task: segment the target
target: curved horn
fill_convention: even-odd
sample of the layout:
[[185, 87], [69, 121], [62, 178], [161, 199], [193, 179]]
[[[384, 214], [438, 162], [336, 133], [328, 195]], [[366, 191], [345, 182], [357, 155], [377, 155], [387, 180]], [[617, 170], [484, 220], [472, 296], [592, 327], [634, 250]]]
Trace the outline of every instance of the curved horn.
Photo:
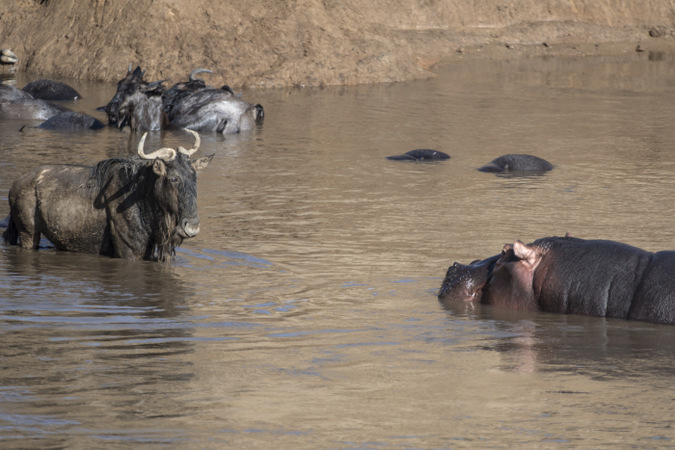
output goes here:
[[197, 68], [190, 73], [189, 78], [190, 81], [196, 81], [195, 76], [200, 73], [213, 73], [210, 69]]
[[190, 132], [195, 138], [195, 142], [193, 146], [193, 148], [185, 150], [187, 149], [184, 148], [179, 146], [178, 151], [188, 156], [190, 156], [195, 153], [198, 149], [200, 145], [201, 141], [199, 134], [196, 132], [187, 128], [183, 130]]
[[143, 150], [144, 143], [147, 135], [147, 132], [143, 134], [143, 135], [139, 142], [138, 147], [138, 154], [142, 159], [146, 159], [151, 160], [158, 158], [162, 159], [166, 161], [171, 161], [175, 159], [177, 153], [175, 149], [164, 147], [166, 148], [161, 148], [149, 154], [145, 154]]

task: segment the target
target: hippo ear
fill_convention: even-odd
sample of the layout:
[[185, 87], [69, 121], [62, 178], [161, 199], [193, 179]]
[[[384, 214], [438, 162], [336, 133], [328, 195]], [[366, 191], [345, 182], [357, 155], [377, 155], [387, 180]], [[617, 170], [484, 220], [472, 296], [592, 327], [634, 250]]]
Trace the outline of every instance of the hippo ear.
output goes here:
[[535, 249], [525, 244], [519, 240], [516, 240], [512, 246], [515, 256], [528, 266], [532, 268], [537, 265], [540, 259], [539, 255]]

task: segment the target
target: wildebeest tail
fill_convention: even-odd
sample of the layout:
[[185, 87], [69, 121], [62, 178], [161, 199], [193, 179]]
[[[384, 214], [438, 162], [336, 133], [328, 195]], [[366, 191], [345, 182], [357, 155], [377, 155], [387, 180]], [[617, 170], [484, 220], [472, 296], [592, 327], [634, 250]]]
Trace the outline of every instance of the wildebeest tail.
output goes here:
[[18, 244], [19, 235], [18, 230], [14, 222], [11, 218], [11, 216], [8, 216], [7, 222], [7, 227], [3, 234], [3, 239], [5, 244], [16, 245]]

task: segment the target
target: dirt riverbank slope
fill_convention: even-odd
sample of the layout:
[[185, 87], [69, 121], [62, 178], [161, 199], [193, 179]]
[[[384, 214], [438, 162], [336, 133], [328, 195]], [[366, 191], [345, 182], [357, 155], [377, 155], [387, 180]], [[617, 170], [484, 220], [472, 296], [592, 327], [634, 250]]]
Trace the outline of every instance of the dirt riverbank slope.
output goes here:
[[115, 81], [123, 76], [129, 63], [140, 64], [147, 72], [146, 79], [182, 80], [193, 68], [204, 67], [216, 72], [207, 79], [214, 84], [227, 83], [234, 87], [265, 87], [349, 84], [397, 81], [429, 76], [429, 68], [435, 64], [476, 57], [493, 58], [547, 54], [560, 55], [612, 54], [640, 50], [659, 52], [675, 49], [675, 0], [368, 0], [241, 0], [237, 1], [177, 0], [18, 0], [5, 2], [0, 8], [0, 48], [11, 48], [20, 59], [16, 69], [46, 76]]

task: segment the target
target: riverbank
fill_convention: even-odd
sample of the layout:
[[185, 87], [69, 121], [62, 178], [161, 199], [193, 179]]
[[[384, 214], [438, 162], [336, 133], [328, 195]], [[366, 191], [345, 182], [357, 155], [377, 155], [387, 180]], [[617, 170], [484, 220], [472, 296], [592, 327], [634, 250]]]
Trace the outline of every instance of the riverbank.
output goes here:
[[434, 66], [477, 58], [511, 58], [516, 57], [610, 55], [639, 51], [657, 55], [675, 50], [675, 14], [666, 0], [653, 0], [618, 6], [612, 0], [542, 1], [537, 0], [473, 2], [408, 0], [370, 2], [366, 7], [356, 0], [338, 2], [311, 0], [290, 3], [243, 0], [234, 5], [224, 2], [156, 0], [94, 0], [85, 8], [76, 0], [24, 0], [6, 5], [0, 15], [0, 47], [12, 49], [20, 59], [15, 69], [48, 77], [116, 81], [122, 77], [130, 63], [146, 70], [148, 79], [183, 80], [193, 68], [202, 67], [215, 71], [207, 80], [215, 85], [228, 84], [236, 88], [264, 88], [290, 86], [346, 85], [402, 81], [433, 76]]

